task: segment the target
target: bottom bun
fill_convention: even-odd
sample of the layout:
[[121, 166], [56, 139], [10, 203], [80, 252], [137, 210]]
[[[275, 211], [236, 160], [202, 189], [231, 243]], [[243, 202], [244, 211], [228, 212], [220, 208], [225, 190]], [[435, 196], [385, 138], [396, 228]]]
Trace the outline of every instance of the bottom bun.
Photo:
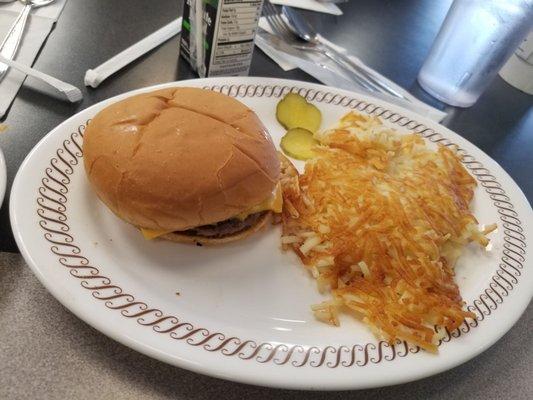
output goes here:
[[191, 235], [174, 232], [159, 236], [163, 239], [179, 243], [184, 243], [195, 244], [200, 246], [205, 245], [209, 246], [225, 244], [243, 239], [258, 231], [264, 227], [271, 218], [271, 212], [266, 212], [256, 222], [255, 224], [241, 231], [220, 237], [208, 237], [195, 235]]

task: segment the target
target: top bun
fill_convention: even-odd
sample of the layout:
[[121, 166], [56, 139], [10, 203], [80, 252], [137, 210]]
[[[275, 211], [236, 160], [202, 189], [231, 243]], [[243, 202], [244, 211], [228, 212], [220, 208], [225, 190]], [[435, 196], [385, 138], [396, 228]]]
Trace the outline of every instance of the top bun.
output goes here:
[[150, 229], [179, 231], [228, 219], [262, 202], [271, 195], [279, 179], [280, 163], [274, 146], [268, 132], [254, 112], [238, 101], [223, 94], [196, 88], [170, 88], [134, 96], [113, 104], [99, 112], [90, 122], [84, 134], [83, 150], [85, 170], [92, 185], [100, 199], [119, 217], [136, 226]]

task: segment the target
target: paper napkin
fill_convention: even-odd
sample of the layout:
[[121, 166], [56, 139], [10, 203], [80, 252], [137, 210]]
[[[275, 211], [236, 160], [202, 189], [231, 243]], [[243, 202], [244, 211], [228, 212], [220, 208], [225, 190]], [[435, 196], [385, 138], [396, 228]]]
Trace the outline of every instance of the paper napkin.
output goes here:
[[[58, 0], [50, 5], [33, 10], [29, 18], [21, 44], [15, 58], [19, 62], [31, 66], [54, 24], [59, 17], [67, 0]], [[2, 118], [11, 104], [27, 76], [23, 73], [9, 68], [6, 74], [0, 81], [0, 118]], [[7, 34], [18, 15], [24, 6], [19, 1], [9, 3], [0, 3], [0, 43]]]

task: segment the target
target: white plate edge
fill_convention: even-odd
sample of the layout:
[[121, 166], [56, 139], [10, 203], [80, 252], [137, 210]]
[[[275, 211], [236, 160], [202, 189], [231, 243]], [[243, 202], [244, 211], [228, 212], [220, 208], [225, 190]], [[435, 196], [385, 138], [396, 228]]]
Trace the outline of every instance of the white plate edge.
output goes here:
[[[259, 379], [243, 379], [243, 374], [221, 374], [219, 368], [198, 367], [193, 363], [183, 360], [184, 364], [180, 365], [176, 363], [177, 359], [147, 347], [142, 351], [138, 349], [139, 343], [134, 343], [125, 335], [117, 334], [105, 324], [98, 322], [98, 318], [91, 318], [83, 314], [58, 290], [48, 283], [39, 270], [35, 261], [26, 250], [21, 234], [18, 230], [14, 210], [14, 197], [18, 187], [19, 173], [18, 171], [12, 186], [10, 206], [10, 215], [14, 236], [24, 258], [43, 285], [72, 312], [79, 318], [115, 340], [129, 347], [155, 358], [168, 363], [181, 366], [190, 370], [215, 377], [265, 386], [299, 389], [311, 389], [308, 384], [301, 385], [286, 381], [284, 385], [280, 385], [280, 381], [275, 379], [270, 382], [264, 376]], [[529, 213], [533, 214], [527, 199], [519, 187], [504, 169], [481, 150], [467, 140], [445, 127], [413, 112], [377, 99], [344, 90], [306, 82], [269, 78], [245, 77], [247, 78], [228, 78], [223, 81], [230, 86], [234, 80], [240, 84], [245, 83], [267, 85], [297, 84], [303, 87], [332, 91], [363, 100], [385, 105], [392, 110], [396, 110], [406, 116], [426, 125], [438, 125], [441, 130], [459, 142], [464, 142], [477, 151], [483, 154], [485, 160], [491, 164], [488, 168], [492, 170], [495, 168], [514, 184], [513, 197], [518, 194], [522, 201], [529, 206]], [[479, 348], [474, 355], [470, 354], [459, 359], [452, 364], [434, 368], [415, 377], [389, 379], [385, 385], [391, 385], [423, 378], [447, 370], [463, 363], [473, 358], [497, 342], [518, 320], [529, 303], [533, 294], [533, 278], [529, 281], [521, 280], [521, 288], [528, 281], [530, 296], [528, 301], [523, 303], [520, 313], [505, 324], [506, 328], [500, 331], [499, 335], [490, 342]], [[83, 112], [87, 112], [93, 108], [114, 102], [126, 97], [147, 91], [170, 87], [177, 84], [181, 86], [186, 85], [186, 81], [178, 81], [139, 89], [112, 97], [85, 109], [66, 120], [51, 131], [38, 142], [26, 157], [21, 165], [19, 171], [23, 169], [40, 146], [49, 136]], [[326, 385], [318, 389], [358, 389], [383, 386], [383, 383], [353, 386], [349, 384], [345, 386], [332, 382], [332, 386]], [[195, 86], [199, 86], [205, 82], [206, 85], [220, 80], [216, 78], [191, 79]]]

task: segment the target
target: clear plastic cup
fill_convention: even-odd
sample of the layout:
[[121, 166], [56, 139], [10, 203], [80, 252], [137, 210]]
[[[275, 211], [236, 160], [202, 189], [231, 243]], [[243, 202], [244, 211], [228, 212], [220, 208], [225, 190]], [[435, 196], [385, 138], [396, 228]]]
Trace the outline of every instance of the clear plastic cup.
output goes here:
[[434, 97], [452, 106], [467, 107], [473, 105], [533, 26], [533, 0], [455, 0], [451, 7], [437, 36], [431, 50], [418, 75], [418, 81], [422, 88]]

